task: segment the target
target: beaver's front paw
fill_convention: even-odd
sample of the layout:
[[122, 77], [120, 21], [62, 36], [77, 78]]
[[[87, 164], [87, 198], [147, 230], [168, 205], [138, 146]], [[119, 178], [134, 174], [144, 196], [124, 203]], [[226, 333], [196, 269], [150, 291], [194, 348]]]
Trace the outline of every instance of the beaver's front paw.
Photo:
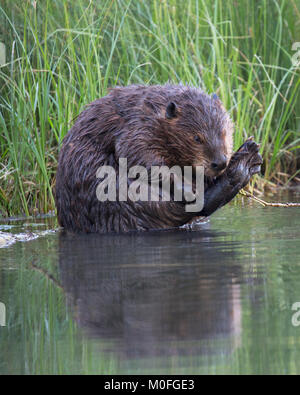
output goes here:
[[226, 170], [227, 175], [231, 184], [235, 186], [239, 186], [241, 188], [245, 187], [253, 175], [260, 172], [262, 161], [263, 163], [262, 157], [259, 152], [259, 145], [253, 141], [253, 137], [250, 137], [233, 155], [230, 161]]

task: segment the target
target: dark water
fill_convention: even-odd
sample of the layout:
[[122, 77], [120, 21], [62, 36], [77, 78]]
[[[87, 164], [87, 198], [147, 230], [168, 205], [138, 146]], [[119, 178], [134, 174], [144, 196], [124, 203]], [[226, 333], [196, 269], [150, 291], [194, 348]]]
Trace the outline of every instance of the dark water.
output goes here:
[[[300, 327], [291, 307], [300, 300], [300, 208], [265, 208], [244, 200], [229, 205], [212, 216], [210, 222], [192, 230], [177, 230], [144, 234], [71, 236], [60, 232], [44, 234], [43, 230], [56, 228], [55, 219], [46, 219], [35, 221], [13, 221], [6, 225], [0, 223], [0, 231], [41, 236], [31, 241], [17, 241], [6, 248], [0, 248], [0, 301], [6, 305], [6, 327], [0, 327], [0, 374], [9, 373], [33, 374], [46, 373], [136, 374], [143, 373], [197, 374], [206, 373], [243, 373], [300, 374]], [[295, 194], [291, 200], [300, 201], [300, 195]]]

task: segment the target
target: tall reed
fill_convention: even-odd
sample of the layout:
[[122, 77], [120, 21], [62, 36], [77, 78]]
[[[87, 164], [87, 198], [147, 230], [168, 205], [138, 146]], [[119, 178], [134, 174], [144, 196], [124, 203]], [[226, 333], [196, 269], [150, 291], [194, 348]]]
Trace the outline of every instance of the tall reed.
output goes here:
[[162, 84], [168, 81], [187, 83], [218, 94], [231, 114], [236, 126], [235, 148], [248, 136], [253, 135], [261, 144], [264, 160], [264, 180], [285, 182], [297, 175], [296, 155], [300, 146], [299, 97], [300, 69], [292, 63], [292, 44], [300, 40], [300, 8], [297, 0], [242, 0], [237, 2], [233, 0], [155, 0], [147, 2], [136, 0], [75, 0], [14, 1], [2, 0], [0, 8], [0, 40], [6, 44], [7, 62], [0, 67], [0, 214], [5, 216], [21, 213], [47, 212], [54, 207], [53, 190], [59, 147], [73, 120], [86, 104], [98, 97], [105, 95], [109, 87], [133, 83]]

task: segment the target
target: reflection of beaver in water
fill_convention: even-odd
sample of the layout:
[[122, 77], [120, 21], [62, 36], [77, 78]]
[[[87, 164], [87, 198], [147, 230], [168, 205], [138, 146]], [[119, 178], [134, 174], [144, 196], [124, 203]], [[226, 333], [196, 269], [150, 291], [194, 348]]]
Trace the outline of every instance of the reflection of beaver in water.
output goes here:
[[[184, 86], [131, 86], [113, 89], [107, 96], [93, 102], [82, 112], [64, 140], [59, 159], [56, 186], [56, 200], [59, 223], [68, 230], [88, 232], [101, 232], [156, 229], [180, 226], [190, 221], [196, 216], [208, 216], [228, 202], [249, 182], [251, 176], [259, 171], [262, 160], [256, 143], [248, 139], [237, 152], [232, 155], [232, 134], [233, 126], [228, 115], [216, 95], [211, 98], [198, 89]], [[184, 203], [179, 201], [131, 201], [101, 202], [97, 199], [96, 191], [99, 181], [96, 177], [97, 170], [104, 165], [109, 165], [117, 170], [119, 158], [127, 158], [129, 168], [135, 165], [144, 166], [147, 170], [154, 166], [190, 166], [204, 166], [205, 181], [204, 208], [199, 212], [186, 212]]]
[[[59, 263], [60, 281], [65, 293], [70, 308], [78, 325], [88, 337], [99, 339], [107, 351], [116, 351], [125, 358], [143, 358], [139, 362], [140, 367], [148, 356], [177, 356], [170, 363], [184, 365], [192, 363], [198, 364], [200, 360], [180, 359], [181, 356], [197, 356], [213, 354], [227, 355], [240, 343], [241, 321], [241, 311], [240, 285], [244, 282], [239, 253], [240, 247], [238, 243], [229, 241], [225, 233], [212, 232], [206, 227], [201, 232], [180, 230], [160, 232], [105, 235], [77, 235], [62, 231], [59, 235]], [[157, 360], [153, 361], [157, 369]]]

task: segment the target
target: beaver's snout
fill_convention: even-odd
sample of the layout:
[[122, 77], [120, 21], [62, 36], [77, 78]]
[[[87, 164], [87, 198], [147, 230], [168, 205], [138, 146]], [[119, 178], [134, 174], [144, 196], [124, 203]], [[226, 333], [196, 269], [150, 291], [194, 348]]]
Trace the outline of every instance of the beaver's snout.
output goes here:
[[227, 167], [228, 159], [225, 155], [221, 154], [220, 155], [216, 157], [211, 161], [209, 165], [206, 169], [206, 175], [210, 177], [216, 177], [222, 174], [226, 168]]
[[222, 155], [222, 156], [214, 160], [211, 164], [211, 169], [216, 172], [220, 172], [226, 168], [227, 164], [227, 159], [225, 155]]

